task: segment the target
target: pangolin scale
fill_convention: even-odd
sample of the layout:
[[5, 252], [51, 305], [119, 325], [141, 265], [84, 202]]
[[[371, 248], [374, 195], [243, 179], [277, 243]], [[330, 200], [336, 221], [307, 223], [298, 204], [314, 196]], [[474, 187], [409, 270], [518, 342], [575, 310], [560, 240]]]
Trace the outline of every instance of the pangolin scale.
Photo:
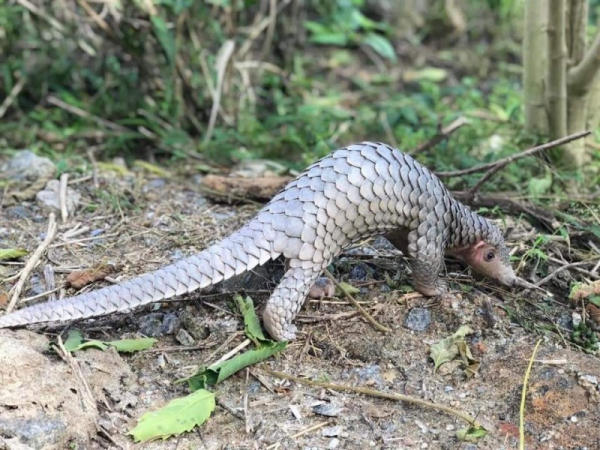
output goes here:
[[377, 235], [384, 235], [409, 258], [416, 290], [427, 296], [438, 295], [446, 292], [446, 287], [439, 277], [445, 254], [455, 254], [478, 271], [506, 285], [513, 285], [516, 280], [502, 234], [496, 226], [453, 198], [439, 179], [410, 156], [382, 143], [364, 142], [338, 149], [310, 166], [263, 207], [252, 220], [236, 232], [201, 252], [160, 269], [109, 287], [53, 302], [38, 304], [0, 317], [0, 328], [44, 322], [65, 321], [93, 317], [127, 310], [207, 287], [249, 270], [281, 255], [286, 258], [287, 270], [268, 301], [263, 314], [263, 323], [269, 334], [276, 340], [292, 340], [297, 330], [292, 322], [302, 305], [311, 286], [335, 257], [358, 240]]

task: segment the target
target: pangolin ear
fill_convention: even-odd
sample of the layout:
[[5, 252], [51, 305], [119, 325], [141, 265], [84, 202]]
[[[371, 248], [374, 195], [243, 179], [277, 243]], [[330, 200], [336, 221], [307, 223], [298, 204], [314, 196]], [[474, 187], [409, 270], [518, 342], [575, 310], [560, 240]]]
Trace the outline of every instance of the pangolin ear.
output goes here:
[[479, 240], [473, 247], [473, 250], [477, 251], [478, 250], [486, 245], [486, 244], [483, 240]]

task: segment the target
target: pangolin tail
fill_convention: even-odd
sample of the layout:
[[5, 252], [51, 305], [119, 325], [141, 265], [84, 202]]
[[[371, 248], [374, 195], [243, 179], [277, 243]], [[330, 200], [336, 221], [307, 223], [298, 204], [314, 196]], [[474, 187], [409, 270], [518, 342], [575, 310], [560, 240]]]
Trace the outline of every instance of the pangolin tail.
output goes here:
[[197, 254], [157, 270], [109, 287], [53, 302], [42, 303], [22, 309], [7, 315], [0, 317], [0, 328], [12, 327], [36, 323], [64, 321], [94, 317], [127, 310], [210, 286], [242, 273], [277, 257], [278, 253], [274, 252], [272, 243], [266, 239], [260, 230], [260, 225], [255, 219], [228, 237]]

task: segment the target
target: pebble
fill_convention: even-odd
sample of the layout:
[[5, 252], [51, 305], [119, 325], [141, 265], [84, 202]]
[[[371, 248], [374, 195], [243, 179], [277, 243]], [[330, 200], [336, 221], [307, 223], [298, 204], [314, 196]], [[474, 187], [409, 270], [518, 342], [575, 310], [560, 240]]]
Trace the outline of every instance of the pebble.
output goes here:
[[424, 308], [412, 308], [406, 317], [404, 325], [405, 327], [414, 331], [422, 331], [426, 330], [429, 326], [431, 321], [431, 313], [428, 309]]
[[326, 427], [322, 429], [322, 435], [325, 437], [334, 437], [339, 436], [342, 432], [342, 427], [340, 426], [335, 426], [331, 427]]
[[352, 372], [358, 375], [360, 383], [375, 383], [375, 385], [380, 386], [386, 385], [385, 384], [381, 374], [381, 369], [379, 365], [371, 365], [362, 368], [354, 369]]
[[596, 376], [588, 375], [582, 375], [580, 378], [583, 380], [588, 382], [594, 385], [598, 385], [598, 379]]
[[314, 413], [321, 415], [330, 417], [334, 417], [338, 416], [341, 411], [341, 407], [337, 405], [330, 403], [321, 404], [317, 405], [312, 408]]
[[161, 330], [164, 335], [170, 335], [175, 333], [180, 326], [181, 322], [179, 318], [176, 314], [172, 313], [166, 313], [162, 321], [162, 325]]
[[0, 168], [0, 171], [7, 172], [2, 176], [13, 181], [34, 181], [54, 174], [56, 170], [54, 163], [48, 158], [38, 156], [30, 150], [21, 150], [12, 157], [5, 165]]
[[349, 274], [349, 278], [353, 280], [362, 281], [366, 280], [369, 271], [366, 265], [362, 263], [359, 263], [352, 268]]
[[183, 346], [187, 346], [189, 347], [194, 345], [195, 341], [191, 335], [185, 330], [181, 328], [177, 331], [176, 337], [177, 341], [183, 345]]
[[340, 443], [340, 440], [336, 438], [335, 438], [331, 440], [328, 446], [329, 449], [333, 449], [337, 448]]
[[144, 193], [148, 193], [150, 191], [163, 189], [166, 185], [166, 180], [161, 178], [157, 178], [150, 181], [143, 186], [142, 190]]
[[143, 317], [140, 324], [139, 329], [140, 333], [146, 336], [151, 337], [157, 337], [163, 334], [162, 326], [163, 326], [162, 318], [162, 314], [158, 313], [152, 313]]
[[[45, 188], [36, 194], [36, 200], [38, 205], [43, 208], [51, 210], [60, 211], [60, 196], [59, 192], [60, 188], [60, 181], [54, 179], [47, 182]], [[67, 211], [72, 214], [75, 210], [81, 198], [81, 194], [73, 189], [67, 186], [66, 193], [66, 203]]]

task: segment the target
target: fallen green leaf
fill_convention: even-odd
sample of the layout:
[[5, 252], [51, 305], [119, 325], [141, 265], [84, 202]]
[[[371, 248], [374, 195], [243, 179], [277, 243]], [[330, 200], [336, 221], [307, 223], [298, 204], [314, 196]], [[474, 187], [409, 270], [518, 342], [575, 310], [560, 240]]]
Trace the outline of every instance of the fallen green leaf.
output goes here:
[[469, 428], [464, 428], [457, 430], [456, 435], [459, 440], [466, 442], [474, 443], [478, 440], [486, 436], [487, 432], [484, 427], [473, 428], [475, 427], [467, 427]]
[[201, 389], [184, 397], [175, 399], [168, 403], [165, 407], [153, 412], [146, 413], [139, 419], [135, 428], [127, 433], [133, 436], [135, 442], [146, 442], [150, 440], [161, 438], [164, 440], [171, 436], [178, 435], [191, 430], [196, 426], [203, 424], [210, 416], [215, 407], [215, 394], [205, 390]]
[[82, 350], [88, 348], [96, 348], [103, 351], [107, 349], [108, 345], [100, 341], [96, 340], [85, 340], [81, 332], [77, 330], [70, 330], [67, 338], [64, 342], [64, 346], [67, 351], [72, 352]]
[[202, 368], [195, 374], [187, 378], [178, 380], [177, 382], [187, 381], [189, 386], [192, 391], [205, 388], [210, 385], [214, 385], [221, 382], [232, 375], [246, 367], [253, 365], [268, 358], [273, 355], [281, 351], [287, 347], [287, 341], [269, 344], [265, 344], [261, 347], [236, 356], [231, 359], [211, 366], [207, 368]]
[[158, 166], [142, 160], [137, 160], [134, 162], [134, 166], [141, 168], [155, 175], [163, 177], [168, 177], [170, 176], [169, 172], [162, 168]]
[[245, 299], [240, 295], [235, 295], [234, 298], [244, 318], [245, 330], [247, 337], [253, 341], [258, 346], [265, 342], [273, 342], [266, 338], [261, 327], [260, 322], [255, 312], [253, 301], [248, 295]]
[[596, 306], [600, 308], [600, 296], [593, 296], [589, 298], [589, 302]]
[[[360, 289], [353, 286], [345, 282], [340, 282], [339, 285], [345, 289], [351, 296], [360, 292]], [[344, 294], [340, 288], [336, 286], [335, 295], [338, 296], [343, 296]]]
[[139, 338], [135, 339], [125, 339], [106, 342], [109, 346], [115, 347], [118, 352], [129, 353], [145, 350], [152, 347], [156, 343], [156, 339], [152, 338]]
[[436, 371], [443, 363], [448, 362], [455, 358], [460, 352], [459, 346], [457, 344], [462, 341], [464, 341], [464, 337], [469, 334], [473, 333], [473, 330], [467, 326], [462, 326], [452, 335], [431, 346], [430, 351], [430, 356], [434, 362]]
[[73, 352], [89, 348], [94, 348], [105, 351], [110, 347], [115, 347], [118, 352], [131, 353], [138, 351], [144, 350], [151, 347], [155, 344], [156, 339], [150, 338], [126, 339], [111, 341], [88, 340], [84, 339], [82, 333], [77, 330], [70, 330], [67, 338], [64, 343], [64, 346], [67, 351]]
[[10, 260], [19, 258], [28, 254], [29, 253], [27, 250], [23, 249], [0, 249], [0, 261], [5, 260]]

